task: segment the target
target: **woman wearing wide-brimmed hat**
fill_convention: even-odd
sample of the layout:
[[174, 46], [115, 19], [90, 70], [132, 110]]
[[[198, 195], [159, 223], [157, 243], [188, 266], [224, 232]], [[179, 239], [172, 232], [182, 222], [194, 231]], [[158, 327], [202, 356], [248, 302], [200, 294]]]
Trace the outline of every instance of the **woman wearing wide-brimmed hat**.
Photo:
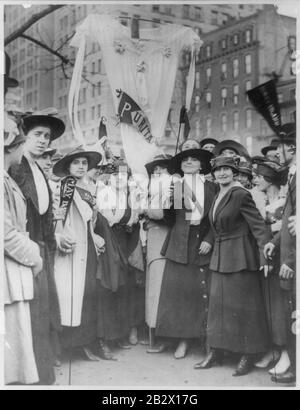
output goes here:
[[209, 214], [210, 223], [214, 234], [214, 244], [210, 266], [212, 273], [208, 320], [208, 341], [211, 351], [204, 361], [196, 365], [195, 369], [207, 369], [221, 361], [224, 350], [240, 354], [241, 359], [233, 376], [240, 376], [248, 373], [254, 364], [256, 354], [266, 352], [269, 347], [269, 341], [265, 309], [261, 287], [260, 278], [263, 273], [258, 271], [262, 268], [267, 269], [263, 252], [264, 244], [267, 242], [265, 224], [255, 205], [249, 192], [234, 180], [234, 175], [239, 172], [239, 158], [224, 156], [220, 156], [212, 160], [212, 171], [220, 188]]
[[243, 157], [247, 159], [251, 157], [250, 156], [246, 148], [241, 144], [236, 141], [232, 140], [226, 140], [219, 142], [215, 147], [212, 153], [216, 156], [224, 155], [229, 156], [233, 156], [237, 155]]
[[[117, 242], [111, 252], [112, 260], [115, 265], [114, 270], [109, 271], [104, 269], [99, 286], [99, 298], [101, 302], [99, 307], [98, 336], [100, 340], [100, 349], [104, 358], [112, 358], [110, 347], [111, 342], [116, 343], [122, 349], [129, 349], [138, 343], [138, 328], [144, 324], [145, 318], [144, 314], [145, 308], [145, 291], [142, 283], [139, 279], [144, 276], [144, 262], [140, 237], [139, 210], [132, 206], [133, 202], [133, 188], [129, 186], [131, 172], [124, 158], [115, 158], [113, 162], [104, 166], [102, 171], [110, 174], [109, 184], [98, 191], [97, 200], [98, 211], [106, 218]], [[108, 266], [112, 263], [108, 261]]]
[[77, 347], [82, 348], [88, 360], [99, 360], [92, 352], [92, 345], [96, 342], [97, 310], [97, 300], [96, 281], [98, 261], [98, 256], [104, 251], [104, 240], [94, 232], [95, 200], [85, 183], [85, 178], [88, 171], [96, 166], [102, 158], [100, 153], [93, 151], [89, 151], [81, 147], [77, 147], [66, 155], [53, 166], [53, 173], [62, 178], [70, 175], [76, 178], [76, 185], [73, 197], [65, 223], [58, 221], [56, 228], [56, 233], [65, 235], [68, 239], [68, 243], [58, 249], [55, 256], [54, 271], [55, 279], [58, 295], [61, 317], [61, 324], [63, 328], [60, 340], [63, 348], [71, 349]]
[[[63, 133], [65, 128], [64, 123], [59, 119], [53, 116], [57, 112], [50, 108], [42, 114], [26, 115], [23, 119], [23, 131], [26, 137], [23, 156], [20, 164], [11, 166], [9, 172], [20, 188], [27, 202], [27, 229], [32, 240], [38, 243], [43, 261], [43, 271], [34, 279], [35, 285], [35, 296], [30, 305], [34, 350], [39, 376], [40, 384], [46, 385], [53, 384], [55, 380], [53, 348], [51, 344], [57, 331], [61, 331], [59, 307], [53, 272], [54, 252], [57, 247], [57, 243], [54, 231], [52, 201], [52, 193], [47, 180], [43, 172], [36, 161], [45, 151], [49, 146], [52, 140], [59, 138]], [[63, 236], [59, 241], [64, 241]]]
[[166, 217], [164, 209], [170, 209], [171, 186], [172, 182], [171, 171], [171, 155], [159, 154], [149, 163], [145, 166], [148, 172], [150, 178], [149, 189], [149, 207], [147, 211], [147, 262], [146, 285], [146, 324], [148, 325], [150, 334], [150, 346], [147, 353], [161, 353], [164, 349], [164, 345], [155, 343], [155, 332], [157, 317], [158, 306], [160, 297], [163, 274], [166, 262], [166, 258], [161, 255], [161, 250], [167, 236], [170, 222]]
[[210, 152], [213, 152], [216, 146], [218, 145], [218, 143], [220, 142], [213, 138], [206, 138], [200, 141], [200, 148], [204, 150], [206, 150]]
[[[286, 373], [290, 366], [290, 361], [286, 347], [287, 343], [288, 325], [286, 322], [284, 292], [280, 284], [279, 272], [280, 268], [280, 252], [276, 251], [270, 263], [272, 267], [267, 278], [262, 278], [262, 286], [264, 294], [266, 308], [270, 335], [271, 335], [272, 349], [255, 365], [260, 368], [267, 368], [273, 361], [278, 361], [275, 367], [270, 370], [270, 374], [275, 375]], [[281, 186], [286, 184], [287, 172], [282, 170], [281, 166], [277, 162], [267, 161], [256, 159], [254, 162], [254, 182], [258, 190], [264, 193], [266, 197], [264, 218], [273, 238], [281, 230], [282, 222], [282, 213], [286, 198], [281, 196]]]
[[17, 165], [21, 160], [25, 140], [24, 136], [12, 119], [6, 119], [4, 129], [4, 208], [4, 271], [3, 277], [4, 291], [5, 341], [4, 359], [5, 369], [5, 383], [31, 384], [38, 383], [39, 379], [33, 348], [30, 309], [30, 302], [34, 297], [34, 276], [38, 275], [42, 269], [42, 261], [37, 243], [30, 239], [26, 230], [26, 200], [15, 181], [10, 177], [7, 171], [11, 165]]
[[212, 241], [208, 215], [216, 190], [216, 185], [205, 180], [205, 175], [211, 171], [210, 161], [213, 156], [210, 152], [199, 149], [193, 149], [180, 152], [172, 159], [171, 164], [174, 172], [183, 176], [174, 183], [173, 214], [175, 211], [175, 222], [166, 240], [161, 253], [167, 260], [164, 272], [157, 318], [156, 332], [157, 336], [174, 338], [179, 341], [175, 354], [175, 358], [180, 359], [185, 357], [191, 339], [206, 338], [206, 322], [208, 303], [208, 265], [210, 261]]

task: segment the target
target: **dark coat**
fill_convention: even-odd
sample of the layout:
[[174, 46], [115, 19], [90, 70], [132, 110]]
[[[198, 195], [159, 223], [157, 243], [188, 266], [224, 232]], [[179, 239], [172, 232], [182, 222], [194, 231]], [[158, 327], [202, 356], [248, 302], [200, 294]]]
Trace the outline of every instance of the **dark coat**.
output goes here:
[[211, 208], [209, 216], [214, 235], [214, 246], [211, 258], [210, 269], [213, 271], [223, 273], [231, 273], [243, 271], [258, 271], [260, 267], [266, 263], [263, 253], [264, 246], [267, 242], [267, 236], [264, 220], [257, 209], [250, 193], [245, 189], [241, 187], [233, 187], [222, 199], [218, 206], [213, 220], [213, 213], [214, 203]]
[[56, 246], [54, 231], [52, 207], [52, 197], [50, 188], [46, 179], [50, 200], [47, 212], [42, 217], [39, 213], [37, 191], [35, 185], [34, 178], [28, 160], [23, 156], [22, 160], [20, 165], [11, 167], [9, 172], [20, 188], [27, 202], [27, 230], [31, 239], [39, 245], [41, 256], [43, 260], [43, 269], [35, 279], [34, 284], [34, 298], [31, 302], [31, 314], [33, 338], [34, 350], [41, 384], [50, 384], [54, 382], [53, 361], [50, 339], [51, 330], [60, 330], [61, 322], [57, 293], [54, 278], [54, 253]]
[[[288, 228], [289, 218], [290, 217], [295, 215], [296, 207], [296, 174], [291, 180], [289, 189], [287, 195], [286, 203], [283, 211], [282, 220], [282, 229], [275, 236], [272, 241], [278, 249], [280, 246], [280, 265], [285, 264], [291, 268], [292, 270], [296, 271], [296, 238], [291, 235]], [[296, 277], [292, 280], [288, 281], [282, 281], [283, 289], [291, 290], [293, 286], [296, 290], [296, 283], [295, 285]]]
[[[213, 236], [209, 221], [208, 214], [218, 188], [217, 188], [216, 184], [206, 181], [204, 184], [204, 213], [199, 228], [199, 233], [197, 237], [197, 242], [189, 245], [190, 222], [187, 217], [187, 213], [192, 212], [184, 208], [182, 209], [171, 210], [166, 213], [175, 214], [175, 223], [168, 235], [162, 249], [161, 254], [166, 257], [166, 258], [178, 263], [185, 264], [191, 263], [200, 266], [204, 266], [209, 264], [211, 256], [211, 252], [207, 255], [199, 255], [199, 250], [200, 244], [204, 241], [213, 244]], [[188, 260], [189, 250], [189, 246], [194, 246], [194, 256], [193, 260]], [[168, 216], [166, 219], [171, 220]]]

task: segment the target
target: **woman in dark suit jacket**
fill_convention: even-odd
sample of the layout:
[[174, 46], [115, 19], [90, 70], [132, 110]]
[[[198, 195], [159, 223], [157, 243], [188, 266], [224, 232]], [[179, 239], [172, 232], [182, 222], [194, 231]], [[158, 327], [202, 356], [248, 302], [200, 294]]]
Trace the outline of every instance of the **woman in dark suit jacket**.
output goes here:
[[211, 348], [209, 355], [203, 362], [196, 365], [195, 369], [206, 369], [221, 361], [224, 350], [240, 354], [241, 359], [233, 376], [239, 376], [247, 374], [253, 366], [256, 354], [266, 352], [269, 346], [267, 325], [262, 292], [260, 285], [260, 267], [266, 267], [263, 251], [266, 242], [265, 233], [265, 223], [255, 205], [249, 192], [238, 183], [234, 181], [234, 176], [238, 172], [239, 158], [233, 157], [219, 156], [213, 160], [213, 172], [220, 187], [220, 191], [210, 210], [209, 217], [214, 234], [214, 246], [210, 266], [212, 273], [211, 289], [208, 318], [208, 343]]
[[[212, 246], [211, 234], [208, 213], [213, 201], [218, 186], [205, 180], [203, 174], [210, 173], [210, 165], [211, 153], [198, 149], [185, 150], [175, 156], [172, 161], [174, 171], [185, 176], [180, 180], [174, 183], [174, 195], [175, 223], [170, 232], [163, 247], [161, 254], [167, 259], [163, 277], [157, 320], [156, 331], [157, 336], [175, 338], [181, 341], [174, 355], [177, 360], [185, 357], [187, 351], [189, 339], [199, 339], [206, 336], [206, 324], [208, 305], [208, 268]], [[187, 200], [182, 200], [185, 195]]]

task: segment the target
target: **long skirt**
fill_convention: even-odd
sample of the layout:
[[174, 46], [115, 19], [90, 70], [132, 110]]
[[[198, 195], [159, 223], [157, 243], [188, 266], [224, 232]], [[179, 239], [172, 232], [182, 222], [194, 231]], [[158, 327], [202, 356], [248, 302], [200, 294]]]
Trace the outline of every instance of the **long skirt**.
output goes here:
[[[187, 339], [200, 338], [206, 335], [206, 329], [208, 305], [207, 272], [206, 268], [191, 264], [181, 264], [167, 259], [163, 278], [160, 298], [157, 317], [156, 334], [163, 337], [183, 338]], [[189, 261], [194, 259], [195, 246], [191, 246], [197, 242], [198, 227], [191, 227], [189, 237]]]
[[208, 320], [208, 343], [210, 347], [227, 350], [235, 353], [248, 354], [264, 353], [269, 349], [270, 345], [266, 313], [264, 304], [260, 278], [261, 273], [244, 271], [239, 273], [225, 274], [214, 272], [212, 273]]
[[[127, 275], [127, 282], [125, 286], [128, 298], [128, 303], [125, 309], [127, 310], [129, 323], [130, 327], [136, 327], [142, 325], [145, 320], [145, 288], [139, 284], [137, 278], [143, 273], [128, 264]], [[112, 228], [115, 234], [121, 249], [127, 260], [138, 245], [139, 237], [139, 225], [134, 226], [132, 232], [128, 232], [125, 225], [116, 225]]]
[[30, 308], [32, 329], [33, 345], [36, 363], [37, 365], [39, 377], [39, 383], [42, 385], [50, 385], [55, 382], [54, 363], [54, 356], [53, 349], [51, 345], [51, 327], [50, 310], [49, 295], [48, 266], [44, 266], [43, 270], [34, 278], [34, 299], [30, 301]]
[[277, 269], [268, 276], [268, 278], [261, 277], [265, 306], [267, 314], [268, 326], [272, 344], [283, 347], [286, 346], [287, 342], [288, 329], [289, 325], [286, 321], [285, 306], [285, 294], [280, 285], [280, 279], [278, 273]]
[[110, 290], [101, 285], [100, 281], [97, 281], [98, 304], [97, 313], [97, 336], [105, 340], [110, 341], [128, 337], [130, 329], [130, 325], [128, 309], [129, 303], [128, 286], [121, 286], [115, 293]]
[[39, 382], [39, 378], [33, 350], [32, 333], [31, 327], [30, 308], [29, 302], [17, 302], [10, 305], [5, 305], [5, 383], [8, 384], [12, 383], [29, 384], [34, 384]]
[[82, 347], [87, 346], [96, 341], [97, 333], [97, 282], [96, 278], [97, 264], [97, 257], [90, 231], [88, 229], [88, 244], [87, 263], [85, 281], [85, 286], [80, 326], [76, 327], [68, 327], [64, 326], [61, 336], [61, 343], [63, 348], [78, 347]]
[[151, 262], [148, 267], [146, 279], [146, 321], [147, 325], [151, 328], [156, 328], [157, 320], [158, 309], [161, 292], [162, 283], [163, 279], [163, 275], [166, 263], [166, 259], [159, 259]]

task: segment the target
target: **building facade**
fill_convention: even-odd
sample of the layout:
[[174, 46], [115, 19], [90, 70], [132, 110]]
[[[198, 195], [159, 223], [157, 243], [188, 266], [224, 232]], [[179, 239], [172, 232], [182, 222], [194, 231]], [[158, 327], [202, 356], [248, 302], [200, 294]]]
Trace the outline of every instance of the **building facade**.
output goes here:
[[[109, 5], [83, 4], [77, 5], [68, 5], [45, 17], [28, 30], [28, 34], [57, 49], [64, 55], [74, 61], [77, 53], [69, 45], [70, 38], [76, 27], [88, 14], [105, 12], [118, 16], [122, 24], [129, 25], [131, 17], [147, 20], [140, 23], [141, 27], [156, 27], [162, 24], [174, 23], [192, 27], [201, 37], [205, 34], [252, 14], [261, 9], [263, 5], [193, 5], [183, 4], [175, 5], [159, 4]], [[66, 151], [75, 143], [68, 118], [68, 93], [72, 71], [72, 66], [61, 70], [61, 62], [55, 57], [44, 50], [24, 39], [20, 38], [10, 44], [6, 49], [12, 58], [12, 75], [19, 79], [23, 94], [22, 103], [25, 108], [41, 109], [52, 106], [57, 108], [60, 116], [67, 124], [66, 133], [56, 143], [61, 150]], [[115, 124], [115, 110], [99, 47], [95, 43], [89, 45], [85, 63], [85, 77], [82, 81], [80, 94], [79, 117], [84, 136], [88, 144], [94, 143], [97, 139], [99, 122], [102, 115], [108, 118], [108, 131], [111, 145], [121, 145], [119, 128]], [[171, 154], [176, 141], [179, 113], [185, 91], [180, 69], [178, 74], [168, 122], [165, 135], [161, 143]], [[33, 14], [46, 6], [34, 6], [27, 8], [11, 5], [5, 7], [5, 35], [11, 33], [29, 18]]]
[[[201, 37], [204, 42], [197, 60], [196, 79], [193, 100], [193, 105], [190, 113], [191, 127], [191, 133], [198, 139], [212, 137], [218, 140], [233, 139], [245, 145], [251, 154], [258, 154], [261, 148], [266, 145], [273, 136], [271, 130], [261, 116], [257, 114], [247, 97], [246, 91], [273, 78], [278, 78], [278, 96], [280, 100], [283, 122], [290, 121], [294, 116], [296, 102], [295, 98], [296, 82], [295, 76], [291, 70], [292, 62], [291, 57], [296, 39], [296, 19], [279, 15], [273, 6], [265, 6], [265, 8], [250, 16], [228, 24]], [[183, 62], [185, 68], [190, 56], [185, 55]], [[187, 73], [187, 67], [183, 71], [183, 82]]]

